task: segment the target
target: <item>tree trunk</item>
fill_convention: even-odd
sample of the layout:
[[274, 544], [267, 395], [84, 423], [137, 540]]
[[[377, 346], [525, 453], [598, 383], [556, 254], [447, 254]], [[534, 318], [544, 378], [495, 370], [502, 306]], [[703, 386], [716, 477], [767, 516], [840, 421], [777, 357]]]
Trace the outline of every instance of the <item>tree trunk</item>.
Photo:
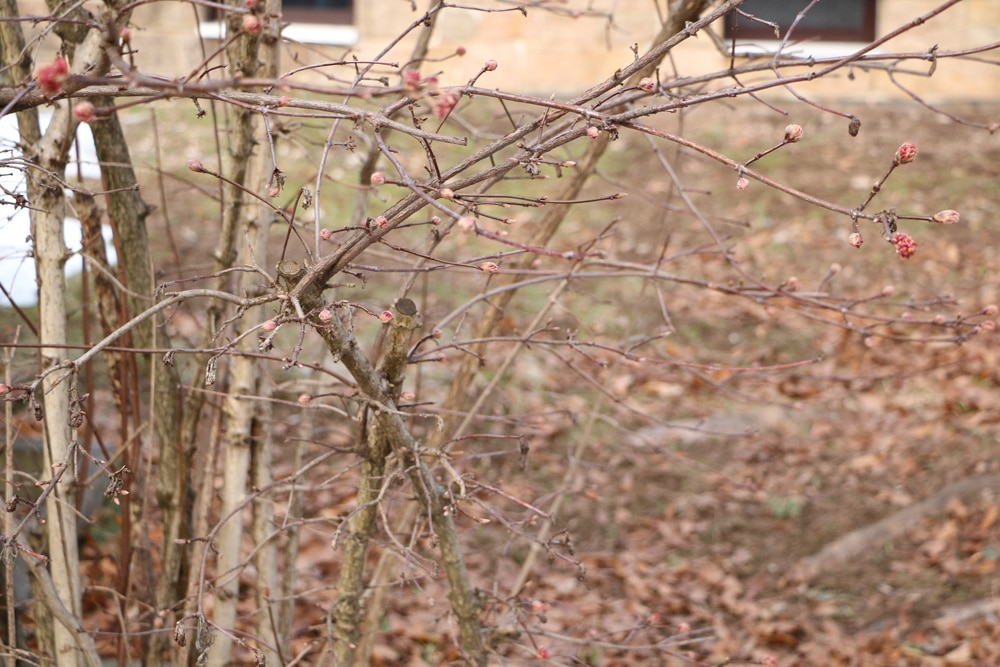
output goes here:
[[[28, 182], [28, 198], [31, 203], [31, 226], [38, 287], [39, 333], [43, 369], [62, 362], [67, 339], [64, 267], [68, 252], [64, 242], [63, 227], [66, 205], [61, 179], [77, 126], [67, 101], [57, 105], [44, 137], [39, 137], [34, 112], [21, 113], [18, 120], [25, 119], [21, 131], [31, 172]], [[76, 381], [66, 372], [58, 371], [48, 374], [40, 385], [41, 395], [35, 397], [42, 409], [45, 470], [54, 472], [68, 463], [68, 469], [62, 470], [55, 490], [47, 496], [45, 531], [48, 544], [53, 595], [66, 613], [78, 620], [81, 613], [79, 561], [75, 509], [77, 495], [73, 453], [75, 420], [71, 431], [71, 384]], [[72, 72], [103, 73], [108, 67], [103, 52], [103, 37], [99, 31], [91, 30], [77, 49], [71, 67]], [[57, 665], [77, 665], [81, 659], [82, 639], [72, 625], [61, 622], [54, 625], [52, 653]]]
[[[31, 75], [32, 64], [29, 50], [25, 48], [25, 38], [19, 22], [12, 20], [0, 21], [0, 57], [5, 66], [0, 72], [0, 81], [12, 88], [22, 81], [28, 80]], [[14, 566], [9, 560], [3, 558], [4, 578], [4, 610], [6, 618], [4, 625], [7, 633], [3, 640], [8, 642], [8, 648], [18, 647], [19, 619], [14, 613], [18, 602], [14, 595]], [[13, 497], [13, 432], [12, 403], [5, 402], [5, 488], [5, 498]], [[17, 113], [17, 119], [21, 140], [27, 145], [35, 145], [41, 137], [37, 112], [33, 109]], [[44, 647], [47, 634], [51, 635], [51, 616], [44, 614], [40, 608], [35, 614], [36, 638]], [[10, 20], [19, 15], [15, 0], [0, 0], [0, 17]], [[4, 536], [11, 535], [13, 514], [5, 513], [4, 522]], [[14, 667], [15, 661], [12, 654], [4, 657], [8, 667]], [[4, 380], [9, 384], [9, 363], [5, 363], [4, 369], [8, 376]], [[5, 362], [11, 360], [11, 350], [5, 349]], [[39, 585], [33, 580], [32, 587]]]
[[[358, 385], [359, 392], [369, 403], [366, 407], [373, 412], [368, 426], [375, 430], [375, 437], [383, 439], [400, 459], [410, 478], [410, 482], [426, 517], [430, 516], [430, 528], [437, 539], [449, 587], [449, 598], [459, 629], [462, 649], [469, 663], [483, 666], [487, 665], [487, 654], [481, 631], [478, 599], [469, 577], [452, 512], [448, 510], [452, 501], [447, 492], [438, 482], [418, 454], [419, 446], [407, 429], [397, 405], [402, 372], [406, 362], [405, 350], [401, 361], [398, 354], [388, 354], [382, 369], [377, 370], [348, 329], [335, 314], [327, 323], [314, 316], [310, 319], [331, 353], [342, 362]], [[322, 304], [322, 291], [318, 286], [301, 291], [301, 303], [308, 313], [317, 310]], [[416, 320], [418, 310], [411, 300], [401, 299], [395, 307], [408, 320], [401, 319], [400, 337], [411, 330], [402, 325]], [[390, 350], [394, 344], [390, 335]], [[400, 381], [389, 381], [398, 376]]]
[[[218, 531], [215, 597], [213, 608], [213, 623], [224, 631], [218, 633], [209, 655], [208, 665], [221, 667], [231, 662], [232, 640], [228, 632], [235, 627], [239, 589], [239, 576], [242, 569], [241, 543], [244, 530], [243, 513], [240, 507], [245, 502], [254, 436], [254, 422], [258, 402], [246, 397], [259, 395], [261, 384], [257, 361], [251, 356], [237, 356], [231, 363], [228, 387], [223, 406], [225, 421], [223, 483], [221, 495], [221, 520], [225, 522]], [[245, 247], [236, 241], [239, 231], [244, 230], [246, 242], [252, 244], [256, 261], [266, 263], [266, 248], [269, 213], [259, 212], [247, 219], [246, 195], [240, 187], [228, 185], [222, 235], [228, 250], [215, 258], [225, 269], [234, 266], [243, 254], [238, 250]], [[234, 111], [236, 116], [228, 177], [231, 182], [255, 191], [263, 190], [260, 180], [262, 155], [260, 151], [254, 156], [253, 149], [257, 142], [257, 114], [245, 109]], [[230, 64], [245, 76], [257, 76], [260, 71], [259, 50], [260, 38], [246, 33], [227, 48]], [[241, 281], [243, 290], [256, 290], [261, 277], [245, 272]], [[240, 31], [241, 14], [231, 13], [227, 18], [227, 29], [231, 35]], [[252, 337], [245, 337], [238, 345], [245, 352], [257, 351]], [[266, 595], [277, 589], [272, 572], [265, 575]], [[262, 556], [266, 562], [273, 559], [273, 551]], [[268, 625], [265, 629], [273, 643], [274, 637]], [[269, 457], [268, 453], [258, 452], [258, 456]]]
[[[274, 508], [270, 497], [261, 497], [252, 505], [252, 534], [256, 548], [255, 564], [256, 574], [255, 588], [257, 615], [256, 634], [259, 648], [268, 664], [279, 664], [279, 648], [288, 644], [288, 637], [282, 635], [279, 626], [279, 605], [274, 598], [280, 598], [281, 584], [279, 577], [278, 544], [272, 537], [274, 526]], [[272, 386], [259, 378], [259, 363], [255, 360], [251, 363], [258, 368], [257, 395], [261, 398], [256, 404], [256, 426], [251, 443], [251, 479], [255, 489], [269, 488], [273, 482], [274, 445], [271, 402]], [[245, 259], [266, 267], [272, 263], [267, 249], [274, 213], [267, 206], [257, 205], [256, 219], [249, 223], [246, 238], [254, 255]], [[261, 40], [258, 76], [277, 79], [280, 55], [278, 37], [272, 24]], [[270, 151], [262, 150], [255, 154], [249, 183], [263, 188], [267, 180], [273, 177], [277, 166], [269, 162]], [[248, 294], [259, 288], [261, 279], [257, 274], [244, 274], [242, 290]], [[268, 13], [281, 15], [281, 0], [269, 0], [266, 5]], [[266, 308], [261, 307], [247, 318], [248, 322], [266, 319]], [[250, 350], [256, 351], [256, 342], [249, 338], [241, 343]], [[293, 560], [289, 571], [295, 572]]]

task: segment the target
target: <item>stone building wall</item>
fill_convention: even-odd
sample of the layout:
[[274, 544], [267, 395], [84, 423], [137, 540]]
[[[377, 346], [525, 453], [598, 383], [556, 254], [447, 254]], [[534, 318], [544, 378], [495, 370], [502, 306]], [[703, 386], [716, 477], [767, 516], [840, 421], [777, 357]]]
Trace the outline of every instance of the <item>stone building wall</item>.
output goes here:
[[[632, 59], [632, 44], [642, 50], [655, 36], [659, 22], [653, 1], [567, 0], [562, 13], [533, 9], [529, 20], [517, 11], [471, 12], [447, 11], [442, 14], [432, 46], [431, 57], [443, 58], [464, 46], [466, 56], [423, 66], [424, 74], [441, 71], [443, 84], [466, 82], [488, 58], [499, 62], [498, 69], [479, 81], [481, 85], [564, 98], [609, 75]], [[186, 76], [219, 42], [202, 38], [192, 5], [175, 2], [160, 2], [139, 6], [132, 17], [137, 64], [145, 70], [171, 76]], [[387, 43], [422, 15], [411, 10], [411, 0], [355, 0], [354, 25], [355, 43], [320, 46], [308, 44], [288, 44], [283, 55], [283, 68], [355, 56], [362, 60], [374, 57]], [[936, 44], [942, 50], [962, 49], [969, 45], [1000, 41], [1000, 0], [967, 0], [886, 45], [884, 52], [926, 52]], [[912, 92], [932, 102], [1000, 99], [1000, 68], [982, 64], [941, 61], [933, 78], [906, 75], [899, 77]], [[853, 81], [844, 73], [797, 88], [801, 93], [820, 99], [883, 101], [906, 97], [883, 74], [855, 66]], [[697, 74], [726, 69], [729, 60], [711, 36], [704, 32], [675, 50], [672, 61], [682, 74]], [[877, 15], [877, 35], [885, 35], [940, 4], [939, 0], [880, 0]], [[382, 59], [388, 62], [405, 62], [412, 46], [413, 38], [405, 39]], [[22, 14], [44, 13], [41, 0], [21, 0]], [[491, 0], [480, 0], [478, 6], [509, 10], [513, 4]], [[39, 58], [51, 57], [52, 36], [39, 50]], [[773, 75], [763, 74], [741, 78], [745, 84], [766, 79]], [[829, 55], [830, 48], [805, 46], [820, 55]], [[615, 5], [614, 20], [598, 14]], [[596, 15], [571, 13], [591, 7]], [[333, 29], [316, 28], [321, 34], [334, 35]], [[199, 15], [207, 20], [207, 9], [198, 8]], [[915, 70], [917, 63], [910, 63], [906, 69]], [[416, 2], [423, 9], [426, 0]]]

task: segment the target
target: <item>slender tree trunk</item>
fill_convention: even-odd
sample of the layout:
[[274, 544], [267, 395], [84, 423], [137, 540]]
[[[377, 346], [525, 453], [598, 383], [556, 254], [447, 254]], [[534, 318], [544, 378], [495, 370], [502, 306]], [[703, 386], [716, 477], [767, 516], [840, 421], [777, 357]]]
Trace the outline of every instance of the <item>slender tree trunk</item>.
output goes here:
[[[283, 645], [287, 645], [287, 638], [279, 633], [279, 603], [281, 584], [279, 577], [278, 545], [272, 534], [274, 527], [274, 509], [271, 497], [257, 498], [252, 507], [252, 522], [251, 533], [256, 546], [255, 561], [256, 579], [254, 589], [257, 610], [256, 633], [258, 647], [268, 664], [280, 664], [278, 649]], [[251, 480], [254, 488], [268, 488], [273, 482], [274, 445], [270, 404], [267, 400], [271, 392], [264, 381], [258, 385], [258, 393], [264, 401], [257, 404], [257, 428], [251, 446]], [[289, 568], [294, 573], [295, 569], [293, 562]]]
[[[288, 646], [295, 607], [294, 603], [295, 587], [297, 579], [295, 567], [298, 559], [301, 532], [299, 522], [302, 516], [304, 500], [304, 490], [297, 485], [290, 491], [290, 499], [285, 521], [287, 525], [283, 531], [285, 541], [282, 548], [284, 567], [281, 573], [281, 602], [278, 607], [278, 634], [283, 646]], [[291, 468], [298, 471], [301, 467], [313, 432], [312, 410], [302, 410], [297, 431], [298, 435]]]
[[[256, 360], [248, 356], [239, 356], [232, 361], [227, 394], [224, 400], [225, 430], [223, 453], [223, 480], [220, 515], [225, 522], [219, 530], [216, 545], [218, 551], [213, 621], [219, 628], [229, 631], [235, 627], [239, 590], [239, 578], [243, 563], [241, 545], [244, 528], [242, 511], [233, 511], [245, 501], [253, 441], [257, 402], [245, 397], [258, 395], [261, 384]], [[249, 219], [245, 193], [238, 187], [228, 186], [227, 206], [223, 218], [223, 237], [231, 240], [228, 255], [215, 258], [227, 268], [235, 265], [241, 255], [240, 248], [249, 256], [249, 249], [236, 242], [239, 231], [246, 230], [246, 243], [252, 243], [257, 262], [262, 260], [259, 251], [266, 259], [267, 223], [258, 225], [264, 214], [253, 213]], [[261, 175], [261, 153], [253, 154], [257, 138], [257, 117], [252, 111], [241, 109], [235, 111], [235, 122], [228, 176], [231, 181], [252, 190], [263, 190], [262, 183], [253, 181]], [[233, 67], [245, 76], [257, 76], [260, 72], [259, 50], [260, 38], [246, 34], [228, 47], [228, 58]], [[232, 640], [227, 633], [219, 632], [209, 654], [208, 665], [221, 667], [231, 662]], [[241, 14], [231, 13], [227, 20], [227, 29], [232, 35], [240, 30]], [[243, 289], [256, 289], [260, 278], [252, 274], [244, 274]], [[245, 351], [255, 351], [253, 339], [245, 337], [239, 346]], [[272, 571], [266, 590], [268, 597], [276, 587]], [[262, 556], [267, 561], [273, 553]], [[273, 632], [267, 631], [273, 643]]]
[[[225, 522], [217, 534], [215, 544], [218, 554], [216, 562], [217, 576], [213, 609], [213, 622], [222, 629], [231, 630], [235, 626], [239, 593], [239, 579], [242, 569], [243, 510], [234, 511], [245, 500], [247, 475], [249, 469], [253, 418], [255, 411], [254, 402], [247, 397], [255, 394], [257, 387], [257, 368], [244, 357], [235, 359], [230, 377], [229, 390], [224, 402], [226, 426], [223, 450], [223, 484], [221, 492], [221, 517]], [[232, 639], [226, 634], [221, 632], [216, 635], [207, 665], [220, 667], [229, 664], [231, 659]]]
[[[362, 461], [360, 471], [361, 478], [357, 496], [357, 508], [349, 518], [343, 539], [343, 555], [337, 588], [338, 598], [334, 606], [334, 654], [337, 664], [348, 665], [356, 662], [361, 630], [375, 631], [364, 626], [366, 615], [360, 601], [367, 588], [364, 575], [369, 539], [375, 529], [379, 502], [386, 480], [386, 460], [391, 451], [391, 443], [373, 418], [364, 430], [365, 435], [357, 448]], [[380, 373], [390, 388], [390, 395], [397, 401], [404, 375], [410, 340], [419, 323], [411, 300], [400, 300], [401, 307], [397, 307], [388, 338], [385, 360]]]
[[[282, 635], [279, 626], [279, 604], [274, 600], [280, 597], [281, 586], [278, 561], [278, 543], [272, 537], [274, 526], [274, 507], [271, 497], [261, 497], [252, 506], [252, 533], [256, 547], [255, 566], [257, 580], [255, 586], [257, 617], [256, 632], [259, 648], [268, 664], [279, 664], [279, 647], [288, 644], [288, 638]], [[269, 488], [273, 481], [274, 446], [271, 403], [272, 387], [267, 381], [259, 379], [259, 362], [254, 361], [258, 376], [257, 394], [261, 399], [255, 404], [257, 415], [255, 432], [251, 445], [251, 479], [255, 489]], [[247, 263], [254, 260], [258, 265], [269, 267], [271, 260], [268, 250], [269, 234], [275, 214], [268, 208], [258, 204], [255, 220], [251, 221], [246, 237], [254, 252], [253, 257], [247, 257]], [[259, 76], [266, 78], [277, 78], [279, 69], [280, 55], [278, 36], [273, 25], [265, 29], [259, 54]], [[250, 183], [263, 185], [269, 178], [273, 178], [277, 165], [270, 163], [271, 152], [265, 149], [255, 153]], [[254, 274], [244, 274], [243, 289], [248, 293], [260, 288], [260, 277]], [[281, 0], [269, 0], [266, 5], [268, 13], [281, 14]], [[267, 318], [266, 311], [262, 306], [256, 319], [252, 314], [246, 321]], [[257, 347], [253, 339], [247, 339], [244, 344], [250, 348]], [[294, 560], [288, 569], [295, 573]]]
[[[215, 411], [208, 435], [197, 439], [197, 447], [193, 448], [192, 468], [195, 472], [190, 491], [190, 535], [203, 536], [209, 534], [211, 508], [215, 500], [214, 475], [221, 438], [221, 411]], [[184, 620], [195, 619], [196, 630], [193, 639], [186, 639], [178, 652], [177, 664], [183, 666], [191, 664], [202, 664], [207, 655], [211, 638], [204, 618], [197, 612], [201, 604], [202, 564], [206, 558], [207, 544], [202, 540], [194, 540], [188, 544], [190, 566], [187, 573], [187, 595]], [[191, 411], [185, 410], [185, 427], [190, 419]]]
[[[28, 197], [31, 204], [31, 225], [38, 286], [39, 334], [43, 368], [59, 363], [64, 359], [67, 339], [64, 267], [68, 252], [64, 242], [63, 229], [66, 206], [61, 180], [77, 125], [67, 101], [57, 105], [44, 137], [39, 137], [37, 121], [32, 119], [33, 113], [23, 113], [22, 140], [31, 152], [27, 157], [32, 166], [28, 186]], [[46, 499], [45, 531], [48, 544], [53, 593], [65, 612], [78, 619], [81, 612], [79, 562], [75, 509], [76, 503], [76, 481], [72, 466], [60, 476], [56, 489]], [[70, 449], [73, 445], [70, 399], [71, 380], [67, 373], [55, 372], [48, 375], [40, 385], [41, 395], [35, 397], [43, 410], [44, 470], [51, 471], [73, 459]], [[103, 37], [98, 30], [90, 30], [75, 52], [71, 66], [71, 72], [103, 73], [108, 67], [103, 52]], [[81, 638], [73, 627], [61, 622], [54, 625], [53, 657], [58, 665], [78, 665]]]
[[[365, 354], [351, 332], [336, 315], [326, 323], [314, 315], [311, 320], [333, 356], [342, 362], [358, 385], [359, 393], [368, 401], [372, 416], [368, 423], [376, 438], [383, 439], [400, 459], [410, 478], [410, 482], [426, 517], [430, 517], [430, 527], [437, 539], [449, 587], [449, 601], [459, 629], [461, 646], [469, 663], [483, 666], [487, 665], [487, 654], [481, 631], [479, 601], [470, 580], [453, 515], [449, 510], [451, 500], [447, 492], [438, 482], [418, 454], [419, 446], [406, 426], [396, 404], [407, 353], [388, 355], [382, 369], [377, 369]], [[322, 288], [310, 286], [299, 292], [302, 306], [309, 312], [317, 311], [323, 304]], [[399, 334], [409, 333], [405, 323], [416, 321], [417, 309], [410, 299], [402, 299], [395, 305], [400, 316]], [[279, 269], [279, 273], [294, 280], [299, 274]], [[401, 378], [397, 383], [389, 380], [395, 377]]]
[[[66, 151], [51, 143], [44, 143], [34, 161], [40, 167], [29, 181], [28, 196], [32, 204], [31, 229], [38, 287], [39, 340], [44, 346], [41, 351], [43, 368], [60, 363], [64, 357], [67, 340], [64, 266], [68, 252], [64, 242], [65, 201], [61, 185], [52, 175], [63, 174]], [[72, 510], [76, 504], [75, 472], [71, 470], [63, 474], [56, 489], [46, 500], [46, 516], [45, 529], [51, 561], [50, 567], [55, 593], [73, 617], [81, 614], [76, 518]], [[65, 373], [52, 373], [42, 382], [39, 400], [43, 409], [44, 470], [51, 474], [56, 465], [68, 460], [71, 439], [70, 420], [70, 383]], [[63, 625], [56, 623], [54, 657], [58, 665], [76, 664], [75, 639]], [[76, 130], [68, 114], [57, 111], [50, 127], [64, 122], [71, 132]]]
[[[6, 65], [0, 72], [0, 82], [12, 88], [30, 77], [32, 66], [30, 52], [25, 47], [25, 39], [20, 23], [12, 20], [0, 21], [0, 61]], [[18, 622], [15, 611], [18, 600], [14, 596], [14, 564], [4, 558], [4, 592], [7, 638], [11, 650], [17, 646]], [[5, 498], [13, 497], [13, 431], [12, 406], [10, 402], [5, 402]], [[28, 144], [35, 144], [41, 136], [37, 112], [33, 109], [16, 114], [21, 140]], [[11, 19], [19, 15], [15, 0], [0, 0], [0, 18]], [[36, 613], [36, 637], [43, 646], [47, 632], [45, 614]], [[5, 536], [12, 533], [13, 514], [5, 513], [3, 525]], [[5, 657], [5, 663], [10, 667], [14, 667], [15, 661], [12, 654]], [[9, 384], [9, 363], [4, 363], [5, 381]], [[9, 362], [12, 356], [12, 349], [5, 349], [5, 362]], [[47, 627], [51, 627], [50, 619]]]

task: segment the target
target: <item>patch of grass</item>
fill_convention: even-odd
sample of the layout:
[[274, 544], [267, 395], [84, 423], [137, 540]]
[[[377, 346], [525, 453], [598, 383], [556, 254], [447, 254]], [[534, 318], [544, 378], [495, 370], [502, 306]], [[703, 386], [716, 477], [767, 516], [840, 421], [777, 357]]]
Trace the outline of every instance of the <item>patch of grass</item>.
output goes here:
[[801, 499], [796, 497], [772, 495], [768, 497], [767, 504], [773, 516], [779, 519], [790, 519], [795, 518], [801, 515], [803, 510], [803, 504]]

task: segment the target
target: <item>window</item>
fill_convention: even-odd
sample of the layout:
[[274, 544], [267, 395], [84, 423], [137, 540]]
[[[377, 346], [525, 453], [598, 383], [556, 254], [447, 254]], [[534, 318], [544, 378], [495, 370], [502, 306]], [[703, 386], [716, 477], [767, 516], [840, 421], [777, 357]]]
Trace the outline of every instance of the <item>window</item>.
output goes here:
[[[358, 32], [353, 23], [353, 0], [284, 0], [282, 4], [282, 15], [285, 26], [282, 31], [282, 36], [296, 42], [323, 45], [347, 46], [356, 44], [358, 40]], [[218, 13], [213, 10], [210, 20], [200, 22], [200, 33], [203, 38], [212, 39], [223, 39], [225, 34], [225, 22], [218, 19]]]
[[284, 0], [282, 4], [282, 13], [286, 21], [295, 22], [316, 23], [342, 25], [351, 25], [353, 21], [351, 0]]
[[[876, 0], [829, 0], [815, 4], [798, 24], [792, 36], [792, 41], [815, 40], [850, 42], [869, 42], [875, 39], [875, 10]], [[776, 37], [772, 27], [747, 18], [735, 11], [725, 18], [725, 34], [728, 39], [764, 41], [783, 38], [799, 13], [809, 5], [810, 0], [748, 0], [739, 8], [744, 12], [763, 20], [778, 24], [781, 37]]]

